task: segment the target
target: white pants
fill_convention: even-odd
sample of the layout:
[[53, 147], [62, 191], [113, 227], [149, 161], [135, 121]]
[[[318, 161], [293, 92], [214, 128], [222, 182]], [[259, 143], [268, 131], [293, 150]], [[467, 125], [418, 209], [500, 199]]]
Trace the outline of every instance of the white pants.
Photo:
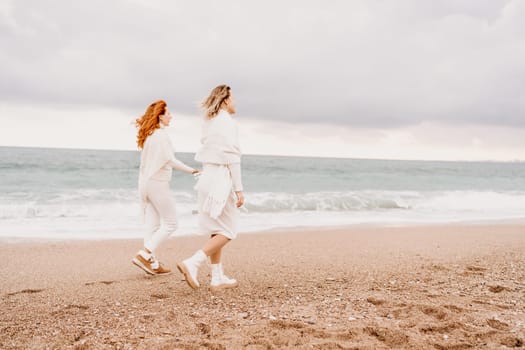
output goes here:
[[[176, 205], [171, 193], [168, 181], [163, 181], [149, 180], [146, 185], [146, 195], [148, 202], [146, 209], [146, 221], [148, 228], [144, 238], [144, 247], [153, 252], [173, 233], [175, 232], [178, 227], [176, 212]], [[164, 224], [161, 228], [161, 218]]]

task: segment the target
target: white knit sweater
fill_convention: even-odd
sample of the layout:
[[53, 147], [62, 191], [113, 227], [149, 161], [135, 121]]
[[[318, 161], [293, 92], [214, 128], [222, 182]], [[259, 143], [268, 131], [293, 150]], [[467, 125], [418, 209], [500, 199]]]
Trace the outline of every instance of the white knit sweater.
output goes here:
[[214, 118], [205, 121], [202, 130], [201, 147], [195, 156], [195, 160], [203, 163], [220, 164], [224, 165], [236, 163], [240, 163], [241, 159], [241, 152], [238, 139], [238, 129], [236, 123], [227, 111], [221, 110]]
[[155, 130], [152, 135], [148, 136], [145, 141], [141, 154], [138, 188], [144, 205], [147, 201], [145, 186], [147, 181], [153, 178], [160, 180], [169, 181], [171, 176], [171, 169], [174, 168], [186, 173], [191, 173], [195, 170], [175, 158], [174, 151], [170, 138], [165, 129], [162, 127]]
[[199, 192], [203, 193], [207, 196], [202, 206], [199, 210], [208, 214], [211, 218], [216, 218], [221, 214], [223, 209], [232, 190], [238, 191], [242, 191], [242, 186], [240, 170], [241, 154], [238, 138], [238, 131], [236, 123], [227, 111], [221, 110], [215, 117], [205, 122], [203, 128], [201, 141], [202, 145], [195, 157], [196, 160], [204, 164], [203, 172], [194, 188]]

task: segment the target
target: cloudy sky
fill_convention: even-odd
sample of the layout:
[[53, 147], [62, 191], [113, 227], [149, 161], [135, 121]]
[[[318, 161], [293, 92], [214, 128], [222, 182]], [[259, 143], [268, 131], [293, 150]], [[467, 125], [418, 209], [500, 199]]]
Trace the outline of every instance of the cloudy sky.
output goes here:
[[525, 0], [426, 0], [280, 1], [68, 0], [0, 0], [0, 145], [108, 149], [135, 149], [135, 131], [131, 123], [154, 99], [166, 99], [175, 117], [170, 131], [178, 151], [196, 151], [202, 119], [198, 104], [215, 85], [225, 83], [231, 86], [236, 97], [242, 145], [245, 153], [367, 158], [477, 160], [525, 160]]

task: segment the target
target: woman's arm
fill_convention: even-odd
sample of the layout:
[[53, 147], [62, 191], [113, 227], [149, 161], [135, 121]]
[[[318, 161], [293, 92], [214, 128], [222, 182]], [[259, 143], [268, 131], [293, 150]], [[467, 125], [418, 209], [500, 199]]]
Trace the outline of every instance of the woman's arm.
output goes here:
[[233, 188], [235, 192], [243, 191], [243, 188], [241, 174], [241, 168], [240, 163], [231, 163], [233, 164], [228, 164], [227, 166], [230, 172], [232, 178]]
[[194, 174], [198, 172], [199, 171], [185, 164], [181, 161], [175, 158], [173, 158], [173, 160], [168, 161], [168, 165], [177, 170], [190, 174]]
[[243, 186], [242, 184], [241, 171], [240, 163], [233, 163], [228, 165], [227, 165], [230, 172], [232, 178], [233, 190], [234, 190], [237, 197], [237, 200], [236, 205], [239, 209], [244, 203]]

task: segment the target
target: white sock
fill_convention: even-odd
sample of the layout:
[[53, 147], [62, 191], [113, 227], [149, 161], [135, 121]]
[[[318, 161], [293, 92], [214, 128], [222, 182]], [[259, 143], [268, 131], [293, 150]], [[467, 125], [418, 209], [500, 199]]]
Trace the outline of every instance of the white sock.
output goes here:
[[213, 278], [215, 276], [220, 277], [222, 273], [222, 267], [220, 263], [218, 264], [211, 264], [211, 268], [212, 276]]
[[211, 284], [213, 285], [217, 285], [221, 284], [222, 276], [221, 265], [219, 264], [210, 264], [211, 266]]
[[155, 258], [157, 257], [152, 256], [153, 258], [153, 262], [152, 260], [151, 267], [154, 269], [158, 269], [160, 265], [159, 261], [157, 261], [159, 260]]
[[146, 252], [146, 251], [141, 249], [138, 254], [144, 258], [145, 260], [149, 260], [151, 256], [151, 254]]

